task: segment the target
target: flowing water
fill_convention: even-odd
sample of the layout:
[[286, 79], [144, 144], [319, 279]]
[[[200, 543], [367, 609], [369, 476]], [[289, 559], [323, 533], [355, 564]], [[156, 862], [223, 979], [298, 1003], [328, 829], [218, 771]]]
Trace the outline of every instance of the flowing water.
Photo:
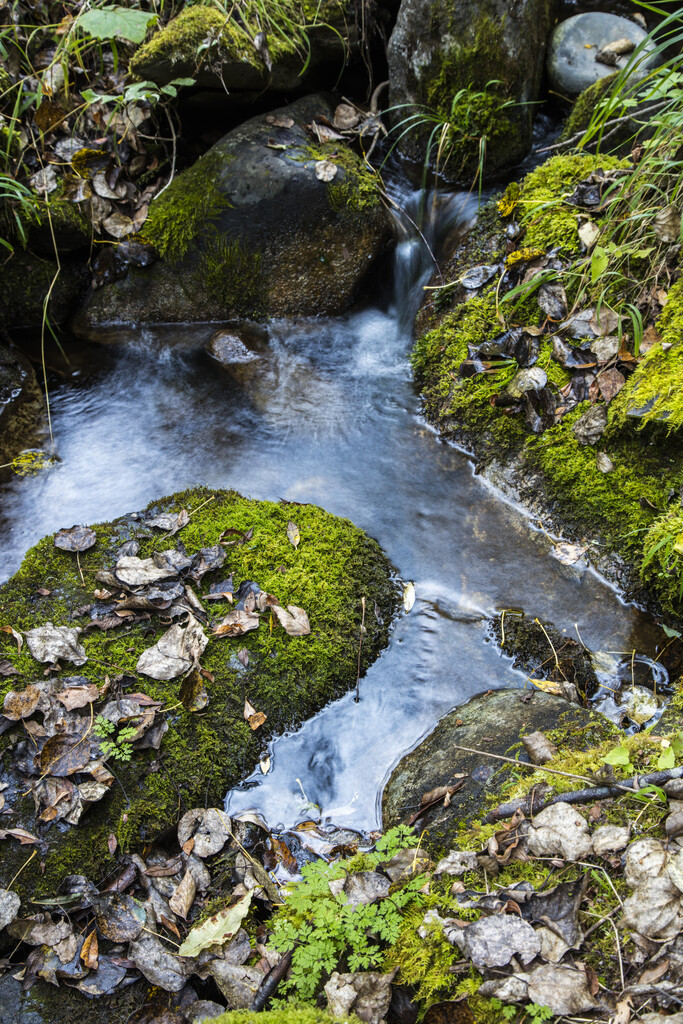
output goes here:
[[[392, 274], [377, 280], [375, 301], [341, 318], [273, 322], [261, 360], [229, 372], [210, 360], [202, 348], [216, 326], [121, 332], [116, 345], [75, 348], [72, 372], [51, 384], [54, 435], [61, 462], [56, 469], [31, 478], [15, 479], [0, 490], [0, 579], [7, 579], [18, 566], [27, 547], [48, 532], [79, 522], [102, 521], [145, 506], [150, 500], [197, 483], [233, 488], [257, 498], [311, 501], [352, 520], [380, 542], [402, 578], [415, 581], [416, 606], [396, 621], [389, 646], [361, 682], [359, 703], [350, 694], [333, 703], [298, 730], [271, 743], [271, 769], [266, 776], [259, 771], [226, 799], [231, 813], [255, 808], [272, 824], [291, 825], [306, 813], [306, 800], [317, 804], [323, 819], [367, 830], [378, 824], [381, 787], [398, 759], [432, 729], [438, 718], [479, 691], [525, 682], [487, 638], [487, 616], [511, 605], [551, 621], [595, 650], [654, 652], [655, 625], [584, 565], [564, 566], [550, 555], [550, 538], [474, 473], [466, 455], [441, 441], [422, 418], [408, 363], [412, 320], [432, 264], [424, 242], [407, 223], [399, 227]], [[432, 242], [473, 218], [475, 201], [462, 195], [442, 197], [425, 229]], [[411, 198], [413, 219], [418, 216], [417, 199]]]

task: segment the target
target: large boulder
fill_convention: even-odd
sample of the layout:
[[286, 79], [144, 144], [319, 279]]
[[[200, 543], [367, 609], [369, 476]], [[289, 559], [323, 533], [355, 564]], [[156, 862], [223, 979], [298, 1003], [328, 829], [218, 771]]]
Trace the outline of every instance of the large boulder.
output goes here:
[[483, 817], [510, 778], [512, 766], [489, 755], [511, 756], [528, 763], [526, 752], [519, 749], [522, 735], [538, 731], [561, 730], [569, 737], [580, 734], [582, 746], [602, 738], [614, 729], [604, 717], [585, 710], [559, 697], [537, 690], [501, 689], [478, 696], [448, 714], [419, 746], [401, 760], [392, 773], [383, 793], [382, 812], [383, 829], [387, 829], [409, 819], [420, 808], [422, 796], [439, 787], [453, 785], [462, 772], [465, 778], [465, 785], [452, 796], [447, 807], [441, 799], [420, 818], [420, 827], [429, 829], [429, 845], [438, 848], [448, 848], [457, 844], [458, 830]]
[[[386, 643], [396, 601], [390, 566], [378, 545], [350, 522], [312, 505], [295, 507], [246, 499], [233, 492], [197, 489], [162, 499], [147, 511], [95, 526], [94, 533], [64, 531], [59, 549], [50, 535], [28, 552], [17, 574], [0, 589], [0, 619], [26, 638], [19, 652], [13, 634], [0, 632], [0, 662], [8, 676], [0, 673], [0, 756], [3, 766], [0, 889], [12, 887], [22, 896], [54, 895], [65, 875], [81, 874], [98, 881], [115, 865], [113, 835], [120, 850], [135, 849], [170, 829], [193, 807], [222, 806], [225, 793], [253, 770], [272, 735], [294, 727], [356, 683], [362, 597], [372, 595], [382, 613], [365, 624], [361, 670], [365, 670]], [[128, 749], [107, 745], [97, 737], [120, 738], [121, 718], [139, 730]], [[41, 854], [22, 872], [26, 851], [14, 829], [30, 832]], [[283, 610], [289, 605], [305, 611], [311, 629], [307, 635], [299, 613], [296, 622]], [[212, 629], [233, 611], [233, 621], [222, 636]], [[300, 533], [296, 549], [287, 532], [293, 518]], [[119, 725], [105, 733], [99, 728], [103, 719]], [[266, 593], [282, 602], [274, 615]], [[105, 758], [114, 772], [101, 770]]]
[[[478, 158], [477, 140], [482, 134], [487, 136], [487, 170], [492, 171], [515, 163], [524, 156], [531, 146], [533, 103], [538, 99], [547, 38], [552, 24], [553, 0], [519, 0], [514, 5], [501, 0], [468, 0], [455, 4], [422, 0], [403, 0], [388, 48], [391, 105], [401, 107], [393, 116], [398, 123], [422, 106], [430, 107], [438, 118], [453, 122], [455, 150], [451, 160], [451, 172], [458, 178], [470, 173]], [[423, 152], [427, 128], [406, 133], [400, 144], [403, 151], [415, 158]], [[501, 105], [510, 99], [515, 105], [501, 109]]]
[[[647, 32], [631, 20], [606, 12], [589, 12], [574, 16], [558, 24], [553, 32], [548, 46], [547, 67], [550, 86], [562, 96], [576, 96], [599, 80], [622, 70], [631, 58], [633, 49], [646, 38]], [[625, 52], [614, 52], [614, 58], [604, 52], [617, 42], [624, 44], [616, 48]], [[625, 40], [632, 44], [631, 50], [626, 49]], [[657, 61], [654, 56], [645, 66]], [[647, 47], [654, 51], [654, 43]], [[595, 59], [601, 53], [601, 60]]]
[[326, 97], [314, 95], [267, 115], [257, 116], [225, 136], [153, 201], [142, 233], [160, 252], [162, 259], [150, 268], [131, 270], [127, 276], [91, 294], [74, 322], [75, 331], [83, 335], [96, 335], [99, 328], [118, 323], [224, 321], [233, 317], [260, 318], [269, 316], [337, 314], [348, 308], [364, 277], [391, 237], [391, 218], [381, 200], [374, 175], [356, 154], [340, 143], [314, 144], [305, 127], [317, 116], [333, 117], [333, 107]]

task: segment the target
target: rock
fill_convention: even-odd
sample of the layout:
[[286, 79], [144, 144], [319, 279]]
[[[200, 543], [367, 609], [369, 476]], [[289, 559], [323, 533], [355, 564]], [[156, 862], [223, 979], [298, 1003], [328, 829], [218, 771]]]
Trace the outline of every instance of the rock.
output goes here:
[[[26, 848], [10, 838], [1, 845], [0, 888], [12, 888], [23, 899], [56, 892], [65, 875], [78, 871], [96, 879], [110, 871], [114, 862], [107, 843], [111, 834], [128, 827], [131, 844], [148, 842], [177, 825], [179, 803], [184, 812], [182, 842], [192, 839], [200, 856], [209, 856], [224, 843], [211, 808], [222, 807], [225, 794], [256, 766], [271, 733], [297, 727], [303, 719], [355, 685], [357, 670], [357, 610], [362, 594], [372, 593], [379, 605], [382, 624], [373, 616], [363, 641], [363, 672], [386, 643], [396, 601], [390, 567], [378, 545], [353, 525], [310, 504], [295, 511], [302, 542], [296, 551], [286, 535], [291, 511], [278, 504], [245, 499], [234, 492], [200, 488], [157, 501], [146, 517], [127, 517], [97, 527], [98, 542], [87, 554], [89, 575], [85, 588], [74, 570], [75, 554], [55, 548], [50, 536], [30, 551], [17, 575], [0, 588], [0, 622], [43, 626], [50, 621], [60, 628], [74, 610], [73, 625], [95, 674], [87, 678], [101, 679], [96, 668], [123, 639], [116, 631], [87, 628], [93, 619], [81, 606], [91, 606], [96, 571], [110, 569], [123, 542], [138, 539], [143, 555], [150, 551], [150, 530], [144, 520], [170, 510], [194, 510], [189, 527], [163, 542], [194, 555], [203, 543], [216, 543], [225, 529], [253, 530], [253, 544], [230, 547], [230, 569], [237, 581], [252, 580], [285, 603], [307, 604], [311, 625], [311, 635], [292, 638], [276, 623], [235, 638], [210, 637], [200, 664], [211, 676], [201, 714], [181, 713], [169, 719], [158, 750], [136, 744], [129, 760], [112, 760], [118, 782], [83, 814], [77, 826], [56, 828], [40, 818], [26, 778], [39, 778], [42, 769], [28, 748], [23, 720], [2, 729], [0, 751], [10, 788], [2, 816], [3, 829], [23, 828], [38, 838], [40, 854], [9, 884], [26, 859]], [[180, 682], [137, 675], [135, 667], [143, 651], [151, 648], [168, 627], [153, 612], [150, 619], [125, 625], [125, 645], [116, 662], [131, 680], [131, 693], [145, 693], [152, 705], [143, 714], [155, 717], [154, 701], [179, 704]], [[45, 697], [62, 691], [73, 670], [64, 663], [47, 679], [25, 643], [19, 654], [13, 636], [0, 634], [0, 658], [11, 656], [22, 677], [8, 680], [4, 689], [23, 690], [28, 682], [36, 679]], [[106, 703], [97, 703], [68, 712], [70, 738], [62, 740], [72, 758], [68, 786], [89, 780], [92, 749], [75, 737], [90, 735], [90, 710], [112, 722]], [[245, 694], [258, 701], [258, 710], [268, 717], [256, 734], [244, 721]], [[200, 601], [212, 583], [226, 578], [219, 566], [191, 585]], [[198, 890], [206, 886], [203, 869], [192, 854], [187, 864]], [[216, 620], [231, 607], [228, 601], [204, 603], [208, 615]], [[242, 646], [250, 653], [247, 668], [236, 657]], [[109, 706], [120, 712], [132, 700], [110, 701]], [[36, 590], [47, 583], [51, 592], [36, 599]], [[61, 719], [65, 708], [51, 695]], [[48, 749], [41, 765], [54, 763]], [[332, 648], [339, 653], [331, 662], [326, 652]], [[56, 757], [55, 737], [47, 740]]]
[[27, 328], [40, 328], [43, 320], [43, 310], [45, 297], [54, 281], [48, 308], [50, 322], [53, 326], [64, 324], [73, 313], [87, 290], [89, 277], [85, 261], [61, 259], [61, 268], [58, 275], [56, 262], [52, 259], [42, 257], [16, 247], [13, 256], [0, 267], [0, 320], [6, 331]]
[[[605, 12], [590, 12], [573, 16], [557, 25], [550, 38], [546, 64], [551, 87], [561, 95], [576, 96], [600, 79], [614, 74], [614, 69], [622, 70], [631, 58], [631, 53], [621, 53], [612, 65], [596, 61], [596, 54], [610, 43], [626, 38], [638, 45], [647, 35], [646, 31], [630, 20]], [[652, 58], [646, 66], [653, 66], [656, 59]], [[650, 44], [647, 49], [654, 49], [654, 45]]]
[[605, 405], [594, 405], [578, 418], [572, 427], [572, 431], [582, 445], [595, 445], [602, 435], [607, 425], [607, 409]]
[[[199, 89], [217, 90], [221, 99], [227, 98], [231, 107], [267, 93], [270, 97], [299, 95], [317, 88], [332, 88], [348, 60], [359, 54], [359, 35], [353, 13], [337, 0], [326, 0], [317, 9], [317, 25], [306, 30], [311, 50], [307, 53], [303, 37], [298, 46], [290, 31], [285, 38], [271, 32], [266, 43], [273, 66], [270, 71], [247, 34], [236, 30], [220, 10], [206, 6], [194, 6], [184, 9], [133, 54], [129, 68], [138, 78], [164, 85], [179, 77], [193, 77]], [[213, 40], [213, 46], [201, 48], [207, 38]], [[310, 13], [303, 21], [311, 22]], [[254, 25], [253, 36], [260, 30]]]
[[24, 356], [15, 349], [0, 344], [0, 465], [7, 465], [17, 456], [20, 451], [33, 445], [43, 418], [44, 407], [42, 395], [32, 366]]
[[[560, 728], [580, 729], [591, 722], [602, 723], [605, 719], [568, 703], [561, 698], [543, 692], [514, 689], [502, 689], [475, 697], [443, 718], [429, 737], [402, 759], [392, 773], [383, 793], [383, 828], [387, 829], [401, 822], [406, 822], [419, 807], [422, 794], [438, 786], [448, 785], [456, 772], [467, 772], [465, 786], [453, 795], [447, 808], [441, 802], [421, 816], [420, 826], [428, 829], [427, 845], [439, 848], [457, 846], [459, 823], [476, 819], [484, 814], [488, 799], [501, 789], [508, 778], [507, 770], [501, 770], [501, 762], [494, 761], [487, 753], [505, 755], [509, 748], [518, 743], [523, 732], [544, 731]], [[464, 752], [456, 747], [466, 747], [482, 751], [480, 755]]]
[[259, 353], [245, 343], [240, 333], [231, 329], [221, 329], [212, 336], [207, 347], [208, 354], [218, 362], [225, 366], [248, 363], [259, 360]]
[[[150, 267], [130, 269], [127, 276], [92, 292], [73, 323], [77, 333], [91, 338], [107, 325], [140, 322], [193, 322], [292, 315], [339, 314], [349, 306], [363, 279], [391, 237], [392, 223], [376, 189], [374, 176], [353, 151], [338, 143], [313, 146], [304, 128], [319, 114], [332, 119], [334, 106], [323, 96], [310, 96], [269, 115], [258, 115], [226, 135], [152, 202], [144, 229], [146, 238], [154, 244], [163, 258]], [[315, 166], [322, 159], [333, 161], [339, 170], [329, 184], [318, 179]], [[266, 117], [286, 117], [292, 127], [276, 127]]]
[[[455, 123], [464, 118], [466, 107], [470, 127], [451, 163], [456, 172], [464, 158], [463, 176], [467, 177], [477, 162], [477, 147], [472, 145], [472, 134], [487, 133], [487, 170], [492, 171], [519, 161], [530, 148], [533, 103], [538, 99], [546, 42], [552, 23], [553, 0], [519, 0], [514, 4], [499, 0], [470, 0], [456, 4], [434, 3], [429, 0], [402, 0], [396, 24], [389, 43], [388, 54], [391, 105], [427, 105]], [[425, 138], [418, 132], [410, 132], [400, 142], [401, 150], [415, 158], [421, 157]], [[486, 99], [464, 96], [460, 110], [451, 111], [454, 93], [471, 87], [479, 92], [487, 91]], [[414, 112], [404, 108], [394, 113], [395, 124]], [[519, 106], [497, 111], [501, 99], [510, 99]], [[491, 81], [502, 82], [500, 86], [486, 88]]]

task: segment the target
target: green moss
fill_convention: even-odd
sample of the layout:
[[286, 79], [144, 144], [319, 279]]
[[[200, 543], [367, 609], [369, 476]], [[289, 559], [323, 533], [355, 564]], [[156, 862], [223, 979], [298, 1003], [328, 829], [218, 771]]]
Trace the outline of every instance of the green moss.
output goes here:
[[643, 542], [643, 562], [641, 568], [641, 576], [646, 583], [656, 588], [665, 607], [670, 610], [675, 610], [683, 600], [683, 514], [679, 507], [658, 517], [646, 533]]
[[198, 284], [211, 296], [235, 314], [253, 317], [261, 315], [265, 306], [266, 292], [261, 256], [258, 251], [250, 251], [238, 240], [230, 240], [217, 234], [204, 245], [198, 269]]
[[558, 155], [545, 162], [524, 178], [518, 209], [522, 214], [522, 222], [526, 227], [524, 242], [525, 246], [550, 248], [557, 246], [572, 252], [578, 248], [578, 208], [566, 205], [565, 201], [573, 192], [577, 183], [599, 168], [608, 169], [628, 166], [628, 161], [611, 156], [579, 155]]
[[214, 6], [195, 5], [186, 8], [159, 31], [145, 44], [137, 50], [130, 62], [130, 70], [135, 74], [144, 73], [148, 65], [162, 60], [181, 65], [192, 64], [198, 66], [207, 59], [207, 48], [210, 60], [214, 58], [216, 47], [221, 58], [228, 60], [240, 60], [258, 67], [263, 66], [247, 32], [239, 28], [233, 19], [229, 19]]
[[[258, 1024], [340, 1024], [340, 1019], [332, 1016], [326, 1011], [308, 1004], [291, 1004], [283, 1008], [264, 1011], [258, 1014]], [[254, 1012], [250, 1010], [232, 1010], [212, 1019], [206, 1024], [254, 1024], [255, 1018]], [[350, 1013], [343, 1016], [342, 1020], [348, 1024], [361, 1024], [355, 1014]]]
[[386, 954], [383, 966], [384, 971], [397, 968], [396, 983], [406, 985], [416, 990], [414, 998], [423, 1005], [436, 1000], [449, 998], [454, 991], [456, 979], [450, 968], [460, 955], [446, 939], [442, 928], [437, 924], [428, 928], [426, 938], [422, 938], [418, 932], [429, 909], [434, 908], [442, 917], [444, 901], [451, 911], [455, 912], [454, 900], [437, 891], [440, 885], [432, 880], [430, 884], [430, 893], [425, 899], [424, 905], [410, 910], [405, 914], [398, 938]]
[[582, 91], [574, 103], [569, 116], [563, 128], [561, 139], [566, 140], [581, 132], [585, 132], [598, 105], [609, 91], [617, 76], [617, 72], [599, 79]]
[[[429, 68], [427, 93], [427, 104], [444, 116], [450, 113], [454, 94], [474, 86], [484, 90], [489, 82], [496, 80], [503, 95], [508, 93], [510, 83], [517, 77], [513, 59], [506, 62], [501, 44], [501, 24], [485, 12], [473, 23], [471, 37], [468, 41], [453, 42], [453, 36], [449, 40], [450, 45], [434, 49], [434, 62]], [[445, 14], [444, 5], [436, 3], [432, 9], [432, 30], [441, 33], [443, 28], [439, 21]]]
[[219, 188], [218, 181], [220, 172], [231, 159], [229, 155], [211, 150], [196, 161], [192, 166], [177, 176], [163, 193], [151, 203], [144, 229], [144, 237], [155, 246], [164, 259], [174, 261], [182, 259], [193, 242], [212, 225], [215, 220], [229, 205]]
[[[384, 623], [367, 616], [361, 663], [363, 672], [386, 642], [395, 599], [388, 566], [377, 545], [350, 523], [311, 505], [296, 508], [245, 499], [232, 492], [210, 492], [198, 488], [155, 503], [155, 510], [197, 510], [178, 537], [189, 553], [216, 544], [224, 529], [254, 530], [251, 542], [230, 548], [220, 578], [234, 572], [235, 587], [243, 580], [255, 580], [262, 589], [308, 611], [312, 633], [305, 637], [288, 637], [276, 622], [263, 621], [261, 628], [236, 639], [211, 639], [201, 663], [215, 678], [205, 683], [210, 702], [202, 712], [192, 714], [179, 705], [180, 680], [158, 682], [135, 673], [140, 652], [154, 644], [167, 628], [157, 620], [102, 633], [92, 629], [80, 635], [89, 660], [80, 671], [100, 685], [105, 677], [131, 677], [131, 687], [163, 702], [169, 727], [159, 752], [137, 752], [128, 766], [116, 767], [118, 779], [108, 797], [88, 812], [87, 822], [69, 830], [66, 839], [46, 856], [45, 874], [37, 877], [26, 872], [17, 883], [52, 892], [63, 875], [88, 863], [94, 876], [108, 864], [107, 836], [114, 831], [123, 847], [151, 839], [175, 823], [183, 811], [198, 804], [221, 805], [226, 791], [252, 770], [270, 736], [297, 726], [310, 714], [355, 684], [362, 595], [377, 602]], [[95, 527], [99, 542], [79, 559], [87, 585], [83, 588], [73, 556], [55, 548], [49, 536], [29, 551], [16, 575], [0, 591], [0, 620], [22, 631], [48, 621], [68, 624], [74, 609], [91, 601], [96, 571], [112, 563], [118, 545], [136, 533], [136, 522], [126, 519]], [[19, 656], [8, 635], [0, 633], [0, 656], [10, 657], [23, 676], [1, 681], [0, 695], [40, 675], [40, 668], [25, 648]], [[257, 710], [268, 715], [266, 724], [254, 733], [242, 716], [246, 695]], [[147, 539], [142, 531], [140, 557], [170, 546], [166, 536]], [[302, 538], [296, 551], [287, 539], [287, 522], [294, 517]], [[206, 605], [213, 622], [231, 610], [227, 601]], [[23, 799], [15, 810], [34, 828], [32, 801]], [[11, 732], [0, 738], [0, 756], [7, 758]], [[250, 658], [246, 670], [235, 655], [244, 647]], [[40, 586], [52, 591], [46, 598], [35, 593]], [[11, 878], [16, 856], [6, 866]], [[74, 623], [85, 627], [87, 619], [76, 617]], [[67, 665], [62, 674], [74, 674]]]
[[379, 174], [363, 161], [361, 157], [345, 144], [327, 143], [304, 147], [300, 157], [294, 157], [301, 162], [318, 161], [329, 161], [341, 170], [328, 185], [328, 197], [330, 205], [337, 212], [366, 210], [378, 206], [381, 202], [381, 194], [382, 182]]
[[657, 323], [661, 339], [642, 359], [613, 404], [610, 417], [613, 423], [623, 426], [630, 420], [642, 428], [647, 424], [661, 423], [667, 433], [678, 430], [683, 424], [683, 277], [669, 291], [667, 301]]

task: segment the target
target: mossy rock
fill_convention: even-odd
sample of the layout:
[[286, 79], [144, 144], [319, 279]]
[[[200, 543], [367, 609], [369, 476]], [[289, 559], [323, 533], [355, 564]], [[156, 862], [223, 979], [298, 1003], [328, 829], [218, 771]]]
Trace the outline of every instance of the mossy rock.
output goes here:
[[[275, 25], [281, 20], [280, 31], [267, 31], [269, 53], [273, 66], [269, 72], [251, 40], [264, 29], [257, 4], [244, 4], [240, 9], [240, 23], [209, 4], [199, 4], [186, 8], [154, 34], [150, 40], [136, 51], [130, 62], [130, 71], [139, 78], [164, 85], [176, 78], [192, 77], [198, 87], [221, 90], [237, 102], [262, 93], [296, 95], [315, 87], [332, 88], [350, 56], [357, 51], [358, 37], [354, 14], [336, 0], [326, 0], [320, 6], [292, 0], [286, 0], [268, 11]], [[300, 26], [299, 34], [293, 26]]]
[[5, 330], [42, 327], [45, 299], [49, 292], [48, 315], [49, 321], [53, 326], [64, 324], [75, 311], [88, 287], [89, 275], [85, 261], [62, 259], [60, 268], [54, 259], [42, 257], [30, 250], [26, 251], [16, 246], [13, 254], [0, 268], [0, 317]]
[[[448, 807], [440, 801], [419, 818], [427, 848], [438, 851], [458, 846], [459, 834], [470, 829], [475, 820], [483, 818], [490, 808], [506, 799], [505, 791], [515, 780], [524, 780], [531, 770], [499, 761], [489, 755], [511, 756], [521, 762], [530, 763], [520, 741], [524, 734], [539, 731], [547, 733], [552, 729], [558, 742], [558, 729], [575, 748], [585, 749], [617, 733], [614, 727], [603, 715], [585, 710], [560, 698], [538, 690], [502, 689], [477, 696], [448, 714], [418, 747], [402, 759], [392, 773], [383, 794], [382, 819], [384, 829], [406, 822], [419, 810], [422, 795], [438, 787], [453, 785], [460, 773], [464, 773], [464, 786], [452, 796]], [[462, 751], [460, 747], [471, 748], [470, 752]]]
[[600, 686], [591, 660], [590, 651], [565, 632], [558, 629], [551, 623], [528, 618], [523, 613], [505, 612], [491, 620], [491, 632], [504, 653], [513, 658], [513, 666], [532, 678], [560, 682], [564, 681], [574, 686], [582, 700], [595, 696]]
[[254, 1024], [257, 1019], [258, 1024], [361, 1024], [355, 1014], [345, 1014], [343, 1018], [333, 1017], [326, 1011], [311, 1005], [290, 1005], [273, 1011], [267, 1010], [260, 1013], [256, 1019], [253, 1011], [247, 1010], [230, 1011], [210, 1020], [205, 1024]]
[[[251, 579], [282, 602], [306, 609], [312, 632], [304, 637], [288, 636], [276, 621], [237, 638], [210, 638], [201, 665], [213, 676], [205, 681], [209, 702], [202, 711], [188, 712], [179, 700], [181, 680], [157, 681], [136, 673], [137, 660], [169, 628], [157, 619], [106, 632], [84, 629], [80, 637], [89, 661], [76, 671], [101, 686], [106, 678], [120, 679], [124, 692], [143, 692], [170, 709], [160, 751], [136, 751], [129, 763], [112, 762], [117, 780], [106, 797], [87, 811], [77, 826], [51, 828], [38, 821], [26, 784], [13, 773], [13, 744], [22, 738], [15, 727], [0, 737], [3, 770], [14, 780], [6, 798], [12, 813], [3, 817], [3, 827], [23, 826], [39, 837], [41, 856], [15, 882], [20, 895], [53, 894], [65, 874], [84, 873], [97, 882], [114, 864], [107, 846], [108, 835], [115, 833], [121, 850], [139, 846], [174, 828], [180, 816], [193, 806], [222, 805], [225, 794], [254, 768], [272, 735], [291, 729], [356, 683], [362, 596], [376, 603], [380, 614], [366, 619], [361, 666], [364, 672], [385, 644], [397, 600], [390, 567], [379, 546], [351, 523], [312, 505], [296, 506], [250, 500], [232, 492], [197, 489], [170, 496], [149, 507], [155, 512], [185, 509], [192, 514], [189, 524], [171, 539], [132, 516], [95, 526], [97, 545], [80, 555], [83, 584], [74, 554], [57, 549], [50, 535], [29, 551], [16, 575], [0, 589], [0, 621], [22, 631], [47, 623], [86, 627], [97, 583], [95, 573], [114, 564], [119, 544], [137, 537], [141, 557], [182, 543], [189, 554], [217, 543], [224, 530], [254, 531], [248, 542], [227, 548], [226, 563], [196, 586], [200, 597], [210, 583], [234, 573], [234, 584]], [[0, 697], [43, 675], [43, 668], [24, 647], [19, 655], [10, 634], [0, 633], [0, 658], [8, 657], [21, 674], [1, 681]], [[25, 858], [25, 847], [5, 839], [0, 885], [7, 884]], [[246, 697], [268, 719], [254, 732], [243, 715]], [[219, 621], [232, 607], [226, 600], [205, 604], [211, 622]], [[300, 543], [295, 550], [287, 535], [288, 521], [293, 518], [300, 531]], [[74, 666], [64, 665], [55, 678], [74, 675]], [[246, 669], [236, 654], [243, 649], [249, 655]]]
[[[313, 146], [304, 128], [316, 116], [333, 117], [333, 108], [327, 97], [313, 95], [265, 116], [257, 116], [226, 135], [151, 203], [143, 234], [160, 252], [162, 259], [150, 268], [131, 270], [126, 278], [93, 291], [73, 324], [78, 333], [96, 337], [98, 329], [117, 323], [223, 321], [228, 319], [341, 313], [348, 307], [373, 264], [391, 238], [391, 219], [380, 198], [378, 178], [353, 151], [341, 143]], [[319, 180], [315, 165], [326, 159], [338, 168], [330, 181]], [[266, 117], [291, 120], [291, 127], [275, 127]]]
[[[552, 25], [553, 0], [523, 0], [513, 5], [500, 0], [468, 0], [454, 5], [443, 0], [403, 0], [388, 48], [390, 97], [396, 123], [425, 105], [441, 119], [453, 122], [456, 151], [446, 172], [465, 180], [477, 166], [479, 137], [487, 135], [486, 169], [491, 172], [518, 162], [530, 148], [533, 104], [538, 100], [547, 38]], [[421, 158], [432, 123], [421, 130], [410, 131], [400, 141], [401, 150], [415, 158]], [[508, 100], [513, 103], [501, 109]]]
[[[642, 567], [643, 551], [663, 537], [658, 525], [669, 528], [669, 502], [683, 484], [683, 446], [677, 428], [679, 417], [683, 319], [681, 297], [683, 285], [673, 286], [658, 325], [664, 343], [653, 346], [610, 406], [608, 428], [599, 440], [599, 450], [609, 455], [613, 469], [603, 473], [597, 464], [595, 447], [581, 444], [571, 428], [589, 406], [583, 403], [539, 436], [531, 433], [522, 415], [509, 415], [491, 402], [507, 383], [509, 369], [467, 378], [458, 373], [469, 352], [503, 332], [494, 284], [474, 295], [456, 287], [432, 291], [417, 317], [417, 338], [412, 355], [413, 370], [424, 397], [427, 415], [445, 436], [455, 440], [472, 453], [478, 465], [498, 486], [559, 529], [603, 542], [600, 569], [640, 601], [657, 600], [674, 619], [681, 616], [680, 582], [683, 559], [677, 556]], [[579, 248], [577, 212], [563, 201], [583, 178], [599, 167], [607, 169], [626, 165], [615, 156], [566, 155], [553, 157], [506, 191], [502, 205], [526, 230], [518, 245], [543, 252], [557, 245], [569, 259]], [[506, 257], [505, 222], [494, 201], [483, 209], [479, 224], [445, 264], [447, 280], [457, 280], [468, 268], [484, 263], [497, 263]], [[551, 342], [542, 340], [538, 362], [548, 375], [550, 387], [558, 391], [570, 380], [566, 370], [551, 358]], [[533, 295], [507, 314], [507, 326], [538, 326], [543, 318]]]

